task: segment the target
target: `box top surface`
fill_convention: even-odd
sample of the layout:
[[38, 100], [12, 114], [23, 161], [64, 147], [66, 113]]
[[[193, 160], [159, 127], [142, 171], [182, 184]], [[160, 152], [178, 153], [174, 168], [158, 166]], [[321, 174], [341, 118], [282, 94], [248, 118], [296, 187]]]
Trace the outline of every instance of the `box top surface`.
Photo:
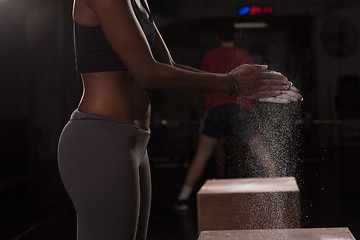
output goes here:
[[298, 186], [294, 177], [283, 177], [279, 178], [259, 178], [237, 179], [227, 179], [207, 180], [201, 188], [197, 194], [213, 194], [236, 193], [248, 193], [271, 192], [298, 192], [299, 190]]
[[237, 230], [215, 231], [202, 231], [198, 239], [199, 240], [259, 240], [263, 239], [270, 240], [355, 240], [348, 228], [314, 228], [312, 229], [283, 229], [261, 230]]

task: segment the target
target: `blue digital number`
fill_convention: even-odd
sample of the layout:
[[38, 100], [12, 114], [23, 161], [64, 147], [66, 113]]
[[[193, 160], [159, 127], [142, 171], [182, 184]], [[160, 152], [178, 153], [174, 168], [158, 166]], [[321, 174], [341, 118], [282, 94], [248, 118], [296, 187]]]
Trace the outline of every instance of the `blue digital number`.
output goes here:
[[246, 15], [250, 13], [250, 6], [246, 6], [242, 7], [239, 7], [238, 12], [239, 15], [242, 16]]

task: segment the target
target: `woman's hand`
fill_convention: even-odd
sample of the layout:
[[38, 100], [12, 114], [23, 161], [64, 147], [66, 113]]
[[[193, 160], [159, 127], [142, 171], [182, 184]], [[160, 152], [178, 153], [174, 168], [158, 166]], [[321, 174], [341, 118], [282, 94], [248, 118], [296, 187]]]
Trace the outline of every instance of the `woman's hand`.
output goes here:
[[234, 94], [240, 97], [244, 97], [252, 99], [259, 99], [269, 97], [273, 97], [281, 94], [281, 91], [287, 90], [293, 85], [285, 76], [280, 73], [273, 71], [268, 70], [266, 65], [254, 65], [244, 64], [232, 70], [230, 73], [235, 79], [237, 85], [237, 89]]
[[260, 98], [259, 101], [262, 102], [282, 103], [287, 103], [301, 101], [303, 100], [302, 96], [299, 93], [299, 91], [296, 87], [292, 86], [287, 90], [285, 90], [280, 93], [282, 94], [272, 97], [268, 97]]

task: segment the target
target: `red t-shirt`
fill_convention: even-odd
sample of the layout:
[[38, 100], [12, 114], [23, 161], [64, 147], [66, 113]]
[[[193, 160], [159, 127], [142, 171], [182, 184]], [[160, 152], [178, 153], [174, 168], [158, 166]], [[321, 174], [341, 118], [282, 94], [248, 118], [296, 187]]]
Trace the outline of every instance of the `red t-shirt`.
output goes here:
[[[205, 54], [203, 58], [202, 63], [201, 69], [208, 72], [217, 73], [227, 73], [236, 67], [242, 64], [252, 64], [253, 60], [251, 56], [246, 52], [238, 48], [234, 47], [225, 47], [221, 46], [212, 50]], [[209, 94], [205, 94], [205, 98], [204, 107], [206, 110], [212, 108], [225, 104], [238, 104], [243, 106], [248, 109], [252, 109], [253, 105], [251, 100], [243, 98], [239, 98], [235, 96], [227, 96], [221, 93], [213, 93]]]

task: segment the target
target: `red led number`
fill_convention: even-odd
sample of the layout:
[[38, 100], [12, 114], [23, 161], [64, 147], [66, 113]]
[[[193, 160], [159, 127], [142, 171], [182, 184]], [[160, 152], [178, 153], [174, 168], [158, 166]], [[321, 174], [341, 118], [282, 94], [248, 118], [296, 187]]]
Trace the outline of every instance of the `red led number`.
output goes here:
[[263, 13], [262, 12], [262, 8], [257, 6], [251, 6], [250, 11], [250, 15], [255, 15]]
[[273, 7], [271, 6], [265, 6], [263, 9], [263, 13], [266, 14], [272, 14], [273, 10]]
[[262, 7], [258, 6], [251, 6], [250, 9], [249, 14], [252, 15], [270, 14], [274, 13], [273, 12], [273, 7], [271, 6], [266, 6]]

